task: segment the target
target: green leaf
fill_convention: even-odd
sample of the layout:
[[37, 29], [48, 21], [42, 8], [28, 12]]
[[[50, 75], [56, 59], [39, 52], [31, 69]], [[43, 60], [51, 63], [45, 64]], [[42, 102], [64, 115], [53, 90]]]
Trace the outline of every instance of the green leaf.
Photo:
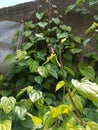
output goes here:
[[74, 77], [75, 75], [74, 71], [70, 68], [66, 66], [63, 68]]
[[58, 79], [58, 70], [55, 65], [47, 64], [46, 67], [48, 71], [48, 73], [54, 77], [54, 78]]
[[31, 35], [32, 33], [32, 31], [28, 30], [27, 29], [24, 33], [25, 37], [27, 37]]
[[73, 100], [78, 110], [82, 113], [83, 109], [83, 105], [81, 99], [79, 95], [75, 94], [73, 97]]
[[47, 60], [43, 63], [43, 65], [47, 63], [55, 57], [55, 54], [52, 53], [48, 58], [47, 56]]
[[40, 34], [34, 34], [37, 36], [35, 37], [42, 38], [43, 40], [44, 36], [43, 38], [43, 33], [38, 33]]
[[0, 75], [0, 80], [1, 82], [4, 78], [4, 77], [1, 73]]
[[53, 76], [54, 78], [58, 79], [58, 74], [55, 69], [53, 69], [51, 68], [49, 72], [49, 74]]
[[98, 123], [92, 121], [88, 121], [90, 122], [87, 122], [87, 126], [91, 129], [89, 130], [98, 130]]
[[26, 30], [30, 31], [28, 29], [36, 27], [34, 26], [36, 25], [31, 22], [33, 21], [27, 21], [29, 22], [25, 22], [25, 26]]
[[64, 30], [65, 31], [71, 32], [69, 31], [71, 31], [71, 27], [69, 26], [64, 25], [60, 25], [60, 28]]
[[65, 11], [65, 15], [69, 12], [73, 10], [76, 5], [77, 4], [75, 4], [67, 6], [66, 10]]
[[86, 46], [89, 42], [91, 39], [92, 38], [88, 38], [83, 41], [83, 45]]
[[[31, 119], [32, 118], [26, 118], [25, 120], [21, 120], [19, 124], [21, 125], [20, 126], [23, 126], [23, 128], [20, 127], [20, 129], [18, 129], [18, 125], [19, 126], [18, 124], [17, 126], [17, 130], [24, 130], [29, 130], [34, 128], [34, 124]], [[16, 129], [15, 128], [15, 130], [16, 130]]]
[[58, 18], [52, 18], [52, 20], [55, 24], [59, 25], [60, 23], [60, 19]]
[[27, 80], [24, 78], [19, 78], [16, 83], [16, 87], [22, 86], [25, 82]]
[[45, 66], [41, 66], [39, 67], [38, 68], [38, 73], [43, 77], [47, 77], [48, 73], [48, 71], [46, 67]]
[[95, 83], [90, 82], [90, 81], [84, 78], [83, 78], [80, 83], [78, 80], [72, 79], [72, 81], [71, 81], [74, 86], [77, 90], [79, 94], [83, 96], [84, 98], [88, 98], [90, 100], [94, 102], [98, 102], [98, 85]]
[[33, 102], [33, 103], [42, 98], [42, 92], [41, 91], [37, 91], [33, 89], [29, 94], [28, 92], [30, 100]]
[[82, 49], [72, 48], [74, 49], [71, 49], [72, 54], [76, 54], [82, 52]]
[[30, 42], [26, 42], [28, 43], [24, 43], [23, 48], [24, 51], [28, 50], [28, 49], [34, 45], [34, 43]]
[[83, 0], [76, 0], [76, 6], [81, 7], [83, 2]]
[[47, 129], [51, 127], [55, 121], [55, 118], [52, 118], [49, 111], [45, 113], [43, 117], [43, 121], [44, 129]]
[[48, 24], [47, 22], [38, 22], [38, 24], [41, 28], [45, 28]]
[[74, 36], [72, 37], [74, 41], [80, 44], [81, 42], [81, 38], [79, 37]]
[[16, 56], [18, 60], [22, 60], [26, 58], [27, 52], [26, 51], [18, 50], [17, 49]]
[[92, 81], [94, 81], [95, 77], [95, 73], [93, 67], [89, 66], [88, 66], [84, 63], [81, 62], [78, 66], [79, 66], [79, 70], [82, 75]]
[[27, 92], [28, 93], [32, 91], [33, 87], [31, 86], [27, 86], [29, 87], [26, 87], [22, 89], [18, 92], [17, 97], [21, 96], [24, 92]]
[[15, 116], [21, 120], [24, 120], [24, 118], [27, 112], [27, 109], [24, 107], [20, 106], [16, 106], [14, 109], [14, 112]]
[[1, 100], [1, 105], [5, 113], [7, 113], [11, 112], [15, 105], [16, 101], [17, 100], [13, 97], [8, 97], [10, 98], [6, 97], [2, 97]]
[[35, 76], [34, 78], [37, 83], [41, 85], [42, 81], [43, 81], [43, 77], [39, 76]]
[[98, 20], [98, 15], [94, 15], [94, 18], [97, 22]]
[[57, 108], [53, 108], [50, 112], [51, 117], [54, 118], [59, 116], [60, 115], [65, 114], [69, 114], [72, 109], [72, 105], [67, 105], [61, 104], [63, 105], [59, 105]]
[[65, 84], [65, 82], [63, 80], [57, 83], [55, 91], [57, 91], [62, 88]]
[[31, 115], [30, 113], [27, 113], [28, 116], [31, 117], [31, 118], [33, 122], [35, 127], [39, 126], [42, 122], [42, 121], [39, 117]]
[[33, 122], [35, 127], [39, 126], [42, 122], [42, 120], [36, 116], [31, 115], [33, 116], [31, 118]]
[[0, 130], [11, 130], [11, 126], [12, 122], [9, 120], [0, 120]]
[[10, 64], [14, 63], [16, 57], [12, 54], [10, 54], [6, 55], [6, 56], [3, 61], [3, 62], [7, 61], [8, 64]]
[[45, 102], [48, 106], [52, 103], [52, 99], [47, 97], [45, 98]]
[[28, 61], [28, 65], [29, 65], [30, 72], [37, 72], [38, 66], [39, 68], [39, 63], [37, 61], [30, 58]]
[[37, 52], [37, 57], [42, 60], [45, 60], [46, 52], [45, 50], [40, 50], [42, 51]]
[[[83, 115], [88, 119], [95, 122], [98, 121], [98, 113], [97, 109], [91, 108], [84, 108], [83, 111]], [[98, 104], [97, 102], [96, 104]], [[97, 107], [98, 109], [98, 106]]]
[[96, 24], [94, 22], [85, 32], [85, 34], [88, 34], [89, 33], [96, 28]]
[[43, 17], [45, 13], [44, 12], [40, 13], [37, 12], [36, 15], [37, 19], [41, 20]]
[[27, 87], [22, 89], [18, 92], [17, 97], [18, 97], [22, 95], [23, 93], [27, 91]]
[[57, 38], [60, 39], [64, 38], [68, 38], [68, 33], [66, 32], [62, 33], [57, 33]]
[[98, 1], [96, 0], [89, 0], [89, 5], [92, 6], [92, 5], [97, 4]]

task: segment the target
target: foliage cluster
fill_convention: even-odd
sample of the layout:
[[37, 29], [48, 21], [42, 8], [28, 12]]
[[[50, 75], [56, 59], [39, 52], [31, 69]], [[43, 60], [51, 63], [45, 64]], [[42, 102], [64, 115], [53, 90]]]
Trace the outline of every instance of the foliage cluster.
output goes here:
[[[77, 55], [83, 54], [83, 50], [78, 46], [81, 44], [85, 44], [89, 41], [74, 35], [71, 32], [71, 27], [64, 24], [61, 16], [57, 10], [57, 6], [51, 4], [50, 0], [46, 2], [49, 4], [50, 11], [52, 7], [54, 12], [42, 12], [38, 11], [34, 13], [36, 17], [36, 22], [30, 21], [24, 23], [25, 28], [24, 33], [24, 43], [22, 43], [21, 49], [17, 50], [15, 55], [11, 54], [7, 55], [5, 59], [8, 63], [10, 68], [9, 74], [5, 76], [0, 75], [0, 94], [1, 98], [0, 103], [0, 129], [3, 130], [65, 130], [97, 130], [98, 126], [98, 78], [97, 74], [94, 69], [95, 64], [98, 60], [98, 55], [92, 55], [92, 60], [89, 61], [89, 64], [85, 63], [82, 61], [76, 62]], [[86, 32], [87, 33], [97, 28], [98, 25], [95, 21], [93, 24]], [[79, 0], [76, 1], [79, 2]]]

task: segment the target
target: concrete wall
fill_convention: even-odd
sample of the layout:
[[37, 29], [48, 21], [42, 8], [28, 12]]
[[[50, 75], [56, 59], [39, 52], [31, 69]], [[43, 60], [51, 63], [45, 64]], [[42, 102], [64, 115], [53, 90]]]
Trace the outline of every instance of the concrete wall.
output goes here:
[[[64, 23], [67, 25], [71, 26], [72, 28], [72, 33], [73, 33], [78, 36], [85, 37], [84, 33], [87, 28], [91, 25], [94, 20], [93, 18], [94, 10], [93, 8], [92, 10], [92, 14], [83, 15], [78, 13], [72, 12], [68, 13], [66, 16], [64, 15], [66, 7], [71, 4], [72, 4], [77, 0], [51, 0], [53, 5], [54, 4], [57, 5], [58, 11], [62, 14]], [[38, 5], [42, 5], [41, 11], [42, 10], [44, 11], [49, 9], [48, 6], [48, 4], [46, 4], [46, 0], [35, 0], [35, 2], [29, 2], [24, 4], [20, 4], [16, 6], [5, 8], [1, 9], [0, 12], [0, 18], [1, 22], [3, 20], [7, 20], [21, 22], [23, 21], [34, 20], [34, 16], [30, 14], [32, 13], [31, 12], [35, 10], [36, 12], [38, 9]], [[89, 52], [91, 52], [95, 51], [94, 48], [94, 47], [96, 43], [92, 42], [94, 43], [92, 43], [86, 48], [85, 46], [84, 48], [86, 52], [87, 48]]]
[[[42, 5], [42, 9], [43, 11], [48, 10], [48, 6], [45, 1], [47, 0], [37, 0], [34, 2], [30, 2], [23, 4], [22, 4], [15, 6], [1, 9], [0, 12], [0, 20], [8, 20], [21, 22], [22, 21], [29, 20], [33, 19], [34, 21], [34, 18], [30, 13], [35, 10], [36, 12], [38, 8], [38, 5]], [[72, 26], [73, 32], [78, 35], [83, 36], [85, 29], [89, 27], [92, 23], [93, 19], [91, 15], [85, 15], [85, 16], [80, 14], [72, 13], [72, 12], [65, 16], [64, 14], [65, 12], [66, 7], [71, 4], [72, 4], [77, 0], [51, 0], [53, 5], [54, 4], [57, 5], [58, 10], [63, 16], [63, 20], [65, 24]]]

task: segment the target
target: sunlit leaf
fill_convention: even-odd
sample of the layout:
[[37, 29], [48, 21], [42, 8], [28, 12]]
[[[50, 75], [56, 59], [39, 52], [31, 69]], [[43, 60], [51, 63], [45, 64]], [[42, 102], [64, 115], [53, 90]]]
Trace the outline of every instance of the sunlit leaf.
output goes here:
[[94, 102], [98, 102], [98, 85], [95, 83], [93, 83], [88, 80], [84, 78], [83, 78], [80, 83], [78, 80], [72, 79], [72, 83], [77, 90], [79, 94], [83, 96], [84, 98], [88, 98], [90, 100]]
[[45, 28], [48, 24], [47, 22], [39, 22], [38, 24], [41, 28]]
[[26, 51], [18, 50], [17, 49], [16, 56], [18, 60], [22, 60], [25, 59], [25, 58], [27, 54], [27, 52]]
[[31, 35], [32, 33], [30, 30], [26, 30], [24, 33], [25, 37], [27, 37]]
[[43, 33], [38, 33], [40, 34], [36, 34], [35, 33], [36, 37], [41, 38], [43, 38]]
[[48, 73], [48, 71], [46, 67], [45, 66], [41, 66], [39, 67], [38, 68], [38, 73], [43, 77], [47, 77]]
[[33, 103], [40, 99], [42, 96], [42, 92], [41, 91], [37, 91], [33, 89], [29, 94], [29, 97], [30, 99]]
[[33, 122], [35, 127], [39, 126], [42, 122], [42, 120], [40, 118], [29, 113], [26, 114], [30, 117], [31, 117], [31, 118]]
[[59, 105], [58, 107], [54, 108], [50, 111], [51, 117], [53, 117], [54, 118], [59, 116], [60, 115], [65, 114], [69, 114], [70, 113], [72, 109], [72, 105], [66, 105], [62, 104], [64, 105]]
[[92, 121], [88, 121], [90, 122], [87, 122], [87, 126], [91, 129], [89, 130], [98, 130], [98, 123]]
[[12, 124], [10, 120], [0, 120], [0, 130], [11, 130], [11, 124]]
[[42, 19], [45, 13], [44, 12], [40, 13], [39, 14], [37, 11], [36, 16], [40, 21]]
[[14, 109], [14, 112], [15, 116], [21, 120], [24, 120], [25, 114], [26, 116], [27, 109], [24, 107], [20, 106], [16, 106]]
[[47, 63], [55, 57], [55, 54], [52, 53], [51, 55], [47, 57], [47, 59], [43, 64], [43, 65]]
[[15, 105], [16, 101], [17, 100], [13, 97], [8, 97], [10, 98], [6, 97], [2, 97], [1, 100], [1, 105], [5, 113], [7, 113], [11, 112]]
[[63, 80], [57, 83], [55, 91], [57, 91], [62, 88], [65, 84], [65, 82]]
[[60, 23], [60, 19], [58, 18], [52, 18], [52, 20], [55, 24], [59, 25]]
[[36, 116], [32, 116], [32, 120], [34, 124], [34, 126], [37, 126], [41, 124], [42, 122], [42, 120]]

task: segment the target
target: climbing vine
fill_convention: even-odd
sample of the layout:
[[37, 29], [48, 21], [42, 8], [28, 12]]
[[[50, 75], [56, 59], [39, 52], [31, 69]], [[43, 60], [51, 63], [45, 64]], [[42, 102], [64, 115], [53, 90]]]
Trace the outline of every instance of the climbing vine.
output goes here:
[[[58, 11], [56, 6], [51, 4], [51, 1], [47, 1], [50, 11], [41, 12], [39, 6], [37, 12], [32, 13], [36, 17], [36, 21], [30, 21], [24, 22], [25, 29], [23, 34], [24, 40], [20, 49], [16, 51], [16, 55], [8, 54], [5, 59], [8, 63], [10, 68], [10, 72], [6, 76], [0, 75], [0, 94], [1, 98], [0, 103], [0, 129], [3, 130], [39, 130], [72, 130], [70, 129], [77, 130], [97, 130], [98, 126], [98, 111], [97, 113], [98, 105], [98, 86], [96, 82], [98, 78], [95, 72], [94, 64], [92, 62], [84, 63], [84, 61], [77, 61], [77, 66], [76, 63], [77, 55], [81, 55], [83, 51], [79, 46], [87, 42], [82, 38], [74, 35], [71, 31], [71, 27], [64, 24], [61, 16]], [[97, 28], [97, 24], [96, 21], [86, 32], [87, 33], [93, 30]], [[94, 60], [95, 63], [97, 59], [97, 55]], [[92, 26], [94, 27], [92, 30]], [[67, 11], [68, 11], [68, 6]]]

